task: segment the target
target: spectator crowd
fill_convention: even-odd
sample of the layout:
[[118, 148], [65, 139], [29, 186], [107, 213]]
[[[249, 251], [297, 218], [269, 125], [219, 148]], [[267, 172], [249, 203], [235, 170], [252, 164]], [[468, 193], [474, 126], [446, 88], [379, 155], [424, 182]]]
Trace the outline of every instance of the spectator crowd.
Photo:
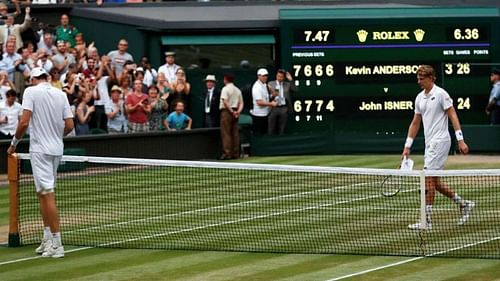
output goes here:
[[[60, 23], [53, 32], [42, 28], [36, 31], [36, 39], [23, 41], [20, 33], [31, 27], [30, 7], [24, 8], [24, 19], [21, 24], [14, 24], [14, 18], [22, 15], [18, 2], [14, 2], [17, 10], [9, 14], [7, 7], [0, 3], [0, 13], [5, 20], [0, 23], [0, 46], [3, 52], [0, 61], [0, 138], [10, 139], [14, 135], [18, 119], [22, 112], [20, 102], [25, 88], [30, 86], [30, 72], [36, 67], [42, 67], [48, 74], [51, 85], [65, 92], [74, 114], [75, 128], [71, 135], [84, 135], [96, 133], [107, 133], [112, 134], [157, 131], [164, 130], [175, 131], [191, 129], [193, 119], [185, 113], [190, 109], [191, 84], [187, 81], [185, 69], [176, 64], [176, 54], [172, 52], [165, 52], [165, 63], [156, 70], [151, 64], [147, 56], [142, 56], [136, 64], [134, 57], [128, 51], [128, 43], [126, 39], [119, 40], [116, 49], [103, 53], [94, 42], [88, 43], [77, 27], [71, 24], [69, 16], [64, 13], [60, 18]], [[203, 127], [221, 127], [221, 134], [224, 150], [223, 159], [231, 159], [239, 156], [238, 120], [243, 109], [243, 98], [240, 89], [233, 84], [234, 77], [229, 74], [224, 76], [224, 86], [221, 90], [216, 87], [217, 81], [215, 75], [207, 75], [205, 80]], [[263, 68], [257, 71], [257, 79], [251, 90], [253, 105], [251, 112], [253, 120], [253, 130], [255, 134], [282, 134], [285, 128], [289, 107], [291, 103], [290, 92], [295, 91], [291, 75], [283, 70], [278, 70], [275, 81], [268, 82], [268, 71]]]
[[30, 85], [30, 71], [36, 67], [41, 67], [50, 74], [49, 81], [55, 87], [65, 92], [75, 116], [75, 129], [72, 135], [84, 135], [94, 133], [112, 133], [143, 132], [165, 130], [182, 130], [191, 128], [192, 120], [184, 111], [189, 106], [188, 97], [191, 91], [191, 84], [187, 81], [184, 69], [175, 63], [175, 52], [166, 52], [166, 62], [157, 71], [151, 65], [147, 56], [143, 56], [137, 65], [129, 52], [127, 39], [120, 39], [116, 49], [102, 54], [94, 43], [87, 44], [82, 33], [70, 23], [69, 15], [63, 14], [60, 19], [60, 23], [53, 33], [43, 28], [37, 31], [38, 41], [22, 41], [21, 33], [31, 26], [30, 7], [25, 7], [23, 24], [14, 24], [14, 18], [22, 14], [16, 1], [16, 12], [9, 14], [6, 6], [0, 2], [0, 13], [5, 17], [5, 21], [0, 23], [0, 47], [3, 51], [0, 63], [0, 138], [9, 138], [13, 136], [21, 110], [20, 103], [24, 89]]

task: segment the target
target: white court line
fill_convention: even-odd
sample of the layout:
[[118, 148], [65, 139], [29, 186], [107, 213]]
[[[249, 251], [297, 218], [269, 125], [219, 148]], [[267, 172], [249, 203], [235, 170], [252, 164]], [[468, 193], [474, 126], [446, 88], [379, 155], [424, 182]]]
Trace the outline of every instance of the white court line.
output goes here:
[[[375, 198], [382, 197], [382, 195], [372, 195], [374, 196], [364, 197], [329, 204], [325, 204], [298, 209], [291, 210], [284, 212], [280, 212], [252, 217], [229, 221], [219, 223], [215, 224], [205, 225], [187, 229], [184, 229], [157, 234], [146, 236], [136, 238], [113, 242], [100, 244], [94, 247], [84, 247], [65, 251], [65, 253], [70, 253], [94, 248], [103, 247], [131, 242], [140, 240], [147, 239], [175, 234], [213, 227], [258, 219], [290, 213], [319, 208], [341, 204], [345, 204], [353, 202], [365, 200]], [[13, 260], [10, 261], [0, 262], [0, 266], [10, 264], [26, 261], [33, 260], [41, 258], [41, 256], [33, 256], [35, 257], [30, 257]], [[285, 197], [289, 195], [284, 195], [281, 197]], [[408, 191], [402, 191], [405, 192], [410, 192]]]
[[500, 240], [500, 236], [481, 241], [464, 245], [450, 249], [441, 251], [423, 256], [416, 257], [397, 262], [377, 267], [346, 275], [326, 280], [327, 281], [333, 281], [340, 280], [356, 276], [362, 275], [376, 271], [404, 264], [423, 259], [426, 257], [431, 257], [463, 249], [491, 242], [496, 240]]
[[73, 230], [65, 232], [66, 234], [80, 232], [117, 226], [140, 222], [148, 221], [153, 220], [170, 217], [174, 217], [179, 216], [220, 209], [242, 205], [268, 201], [305, 195], [344, 189], [352, 187], [356, 187], [366, 185], [371, 183], [358, 183], [355, 184], [340, 186], [324, 189], [295, 193], [271, 197], [252, 200], [240, 202], [231, 203], [229, 204], [210, 207], [186, 211], [144, 218], [114, 223]]

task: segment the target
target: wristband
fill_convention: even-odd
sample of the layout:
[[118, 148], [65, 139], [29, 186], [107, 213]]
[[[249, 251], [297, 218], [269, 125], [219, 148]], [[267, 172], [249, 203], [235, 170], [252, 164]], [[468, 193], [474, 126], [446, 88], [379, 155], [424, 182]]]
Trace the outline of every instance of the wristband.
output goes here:
[[411, 148], [411, 147], [413, 143], [414, 139], [410, 137], [407, 137], [405, 143], [404, 147], [407, 148]]
[[14, 136], [11, 142], [11, 145], [15, 147], [17, 146], [20, 141], [19, 139], [18, 139]]
[[457, 141], [461, 141], [464, 140], [463, 134], [461, 130], [457, 130], [456, 132], [455, 130], [455, 134]]

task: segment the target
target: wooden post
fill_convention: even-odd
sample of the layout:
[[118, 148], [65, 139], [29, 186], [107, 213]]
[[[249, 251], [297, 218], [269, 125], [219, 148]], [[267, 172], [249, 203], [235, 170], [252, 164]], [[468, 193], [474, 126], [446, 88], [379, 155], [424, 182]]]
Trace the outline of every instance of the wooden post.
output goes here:
[[14, 154], [8, 156], [8, 169], [9, 191], [9, 226], [8, 247], [16, 247], [20, 246], [19, 225], [19, 161], [16, 155]]

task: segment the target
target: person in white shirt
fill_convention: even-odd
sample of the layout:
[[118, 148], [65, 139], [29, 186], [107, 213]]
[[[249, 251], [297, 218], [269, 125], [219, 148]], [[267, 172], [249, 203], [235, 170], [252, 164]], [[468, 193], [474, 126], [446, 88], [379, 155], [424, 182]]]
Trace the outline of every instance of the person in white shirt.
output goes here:
[[[409, 158], [411, 147], [420, 127], [420, 123], [423, 123], [424, 130], [425, 144], [424, 169], [431, 170], [443, 170], [450, 149], [451, 143], [450, 135], [448, 129], [448, 120], [450, 120], [453, 126], [458, 144], [458, 148], [461, 153], [467, 154], [469, 149], [464, 140], [459, 120], [452, 103], [452, 99], [446, 91], [435, 84], [436, 74], [432, 66], [426, 65], [422, 65], [417, 71], [417, 78], [419, 86], [423, 89], [417, 96], [415, 102], [415, 111], [413, 119], [409, 127], [408, 134], [402, 154], [403, 158]], [[451, 199], [460, 207], [461, 215], [458, 222], [459, 225], [463, 225], [468, 221], [471, 211], [476, 204], [472, 201], [462, 199], [453, 189], [437, 177], [426, 177], [426, 227], [420, 223], [412, 224], [408, 226], [411, 229], [432, 229], [432, 209], [436, 190]]]
[[166, 64], [162, 65], [158, 70], [158, 75], [162, 76], [166, 78], [168, 83], [172, 83], [172, 82], [176, 81], [176, 74], [177, 70], [181, 67], [179, 65], [175, 64], [175, 52], [166, 52], [165, 55]]
[[15, 90], [11, 89], [6, 92], [6, 99], [0, 102], [0, 139], [12, 139], [15, 133], [20, 116], [22, 112], [22, 107], [17, 101], [17, 94]]
[[30, 145], [29, 150], [35, 185], [40, 204], [44, 227], [44, 233], [41, 245], [34, 251], [44, 257], [60, 258], [64, 256], [64, 248], [61, 242], [60, 225], [54, 191], [56, 184], [57, 169], [64, 150], [63, 137], [71, 132], [74, 128], [73, 117], [68, 100], [65, 93], [54, 87], [47, 81], [49, 74], [42, 68], [37, 67], [32, 70], [31, 74], [32, 86], [27, 88], [24, 93], [22, 106], [23, 112], [10, 146], [7, 152], [11, 156], [15, 151], [17, 145], [29, 126], [30, 130]]
[[250, 112], [252, 116], [252, 125], [254, 134], [258, 135], [262, 135], [267, 133], [268, 129], [268, 116], [271, 110], [271, 108], [276, 106], [276, 101], [269, 101], [270, 97], [270, 90], [268, 87], [267, 82], [269, 73], [266, 69], [262, 68], [257, 71], [258, 80], [253, 84], [252, 90], [253, 108]]
[[140, 63], [140, 67], [142, 67], [144, 71], [144, 77], [143, 82], [148, 88], [152, 85], [154, 84], [157, 79], [158, 74], [156, 70], [152, 67], [147, 56], [143, 56], [141, 59]]

